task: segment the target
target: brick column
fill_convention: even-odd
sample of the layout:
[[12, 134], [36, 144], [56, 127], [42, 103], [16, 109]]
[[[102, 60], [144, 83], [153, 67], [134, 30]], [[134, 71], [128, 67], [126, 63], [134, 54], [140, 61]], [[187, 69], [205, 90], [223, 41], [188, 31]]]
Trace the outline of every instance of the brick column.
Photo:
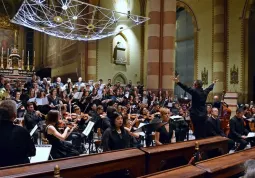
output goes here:
[[150, 0], [148, 1], [148, 5], [149, 17], [150, 19], [148, 23], [148, 48], [147, 52], [148, 54], [147, 73], [147, 88], [151, 90], [157, 90], [159, 87], [159, 55], [160, 51], [159, 47], [160, 43], [160, 1], [162, 0]]
[[161, 71], [162, 89], [165, 90], [169, 90], [173, 91], [174, 89], [174, 84], [171, 79], [175, 74], [175, 45], [176, 25], [176, 0], [164, 0], [164, 11], [163, 32], [163, 55], [161, 63]]
[[214, 17], [213, 26], [213, 79], [219, 79], [219, 81], [215, 87], [214, 92], [218, 94], [223, 92], [222, 91], [227, 87], [225, 87], [226, 81], [226, 65], [225, 44], [224, 45], [225, 38], [225, 0], [213, 0], [213, 6], [214, 4], [213, 11], [213, 19]]
[[85, 78], [86, 76], [85, 80], [87, 80], [85, 81], [92, 80], [96, 81], [97, 80], [96, 71], [96, 54], [97, 46], [96, 48], [97, 42], [95, 41], [89, 41], [87, 44], [87, 55], [86, 61], [85, 63], [87, 71], [86, 69], [85, 71], [86, 73]]

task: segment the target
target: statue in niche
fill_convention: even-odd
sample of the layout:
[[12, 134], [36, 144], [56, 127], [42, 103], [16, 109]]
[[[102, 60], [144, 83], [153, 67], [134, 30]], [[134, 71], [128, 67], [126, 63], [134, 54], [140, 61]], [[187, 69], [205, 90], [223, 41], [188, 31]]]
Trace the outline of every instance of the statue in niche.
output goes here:
[[205, 66], [204, 69], [201, 73], [201, 76], [203, 84], [206, 85], [208, 84], [208, 70], [206, 70]]
[[231, 76], [230, 83], [231, 84], [238, 84], [239, 82], [238, 77], [239, 73], [238, 75], [239, 72], [238, 69], [239, 68], [234, 65], [230, 70], [230, 76], [231, 74], [230, 78]]
[[125, 64], [127, 63], [126, 54], [126, 49], [122, 43], [118, 41], [115, 47], [114, 48], [114, 56], [113, 54], [115, 64]]

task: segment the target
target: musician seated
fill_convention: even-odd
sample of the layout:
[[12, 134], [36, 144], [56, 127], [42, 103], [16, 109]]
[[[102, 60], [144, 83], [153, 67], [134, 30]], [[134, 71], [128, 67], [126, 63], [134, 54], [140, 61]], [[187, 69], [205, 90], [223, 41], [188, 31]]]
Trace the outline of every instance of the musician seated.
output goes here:
[[133, 127], [138, 120], [138, 116], [133, 120], [135, 121], [131, 121], [130, 117], [124, 116], [123, 119], [124, 128], [128, 133], [130, 136], [130, 147], [135, 147], [139, 148], [142, 147], [141, 141], [139, 133], [132, 133], [135, 131]]
[[116, 112], [114, 112], [110, 115], [110, 119], [111, 127], [107, 128], [104, 132], [103, 134], [102, 141], [103, 150], [104, 152], [107, 151], [115, 150], [129, 148], [130, 146], [130, 136], [126, 130], [124, 128], [123, 122], [123, 118], [121, 114]]
[[210, 117], [212, 116], [212, 105], [211, 104], [207, 104], [207, 116]]
[[[27, 104], [27, 112], [24, 117], [24, 126], [30, 133], [31, 131], [35, 126], [35, 125], [39, 124], [40, 121], [42, 121], [42, 115], [39, 111], [35, 111], [34, 108], [34, 104], [29, 102]], [[34, 143], [37, 143], [38, 135], [38, 131], [36, 131], [33, 135]]]
[[46, 97], [48, 97], [49, 105], [51, 108], [52, 109], [53, 109], [57, 110], [59, 105], [60, 103], [61, 105], [61, 102], [58, 96], [57, 95], [57, 90], [58, 89], [55, 88], [51, 89], [50, 94]]
[[13, 124], [13, 122], [16, 118], [16, 106], [15, 102], [10, 100], [2, 101], [0, 105], [0, 144], [1, 142], [0, 151], [0, 167], [9, 166], [28, 163], [30, 162], [28, 158], [28, 157], [33, 156], [35, 156], [36, 152], [35, 146], [32, 140], [28, 131], [24, 128]]
[[[227, 137], [221, 128], [221, 124], [219, 118], [218, 119], [219, 112], [217, 108], [212, 108], [211, 117], [208, 118], [206, 122], [206, 135], [207, 137], [218, 136]], [[235, 144], [233, 140], [230, 139], [228, 142], [228, 149], [229, 151], [233, 148]]]
[[96, 110], [96, 112], [92, 118], [91, 121], [95, 123], [94, 128], [94, 132], [97, 133], [98, 129], [100, 129], [102, 125], [102, 119], [105, 117], [103, 116], [104, 112], [103, 113], [104, 109], [102, 105], [99, 105]]
[[249, 124], [249, 120], [246, 119], [250, 119], [252, 116], [249, 110], [249, 106], [245, 106], [243, 107], [244, 113], [243, 117], [245, 124], [245, 129], [247, 129], [250, 133], [251, 131], [251, 129]]
[[76, 128], [75, 124], [72, 128], [66, 127], [62, 135], [58, 130], [57, 125], [57, 124], [60, 117], [59, 111], [54, 110], [50, 110], [47, 116], [45, 134], [45, 136], [48, 140], [50, 145], [51, 144], [52, 145], [51, 156], [55, 159], [61, 158], [74, 156], [78, 156], [80, 154], [79, 153], [70, 143], [65, 141], [68, 137], [74, 130]]
[[218, 96], [216, 94], [213, 98], [214, 101], [212, 107], [215, 108], [220, 109], [221, 107], [221, 101], [220, 101]]
[[155, 141], [156, 145], [161, 145], [171, 143], [171, 140], [173, 136], [173, 132], [175, 128], [169, 117], [170, 115], [171, 114], [169, 109], [165, 108], [161, 108], [160, 111], [161, 122], [167, 122], [167, 124], [163, 126], [157, 130], [156, 129], [155, 137]]
[[251, 146], [255, 145], [254, 144], [252, 140], [253, 139], [248, 139], [247, 136], [249, 132], [245, 127], [243, 117], [244, 113], [243, 108], [238, 108], [236, 112], [236, 115], [231, 119], [230, 120], [230, 129], [229, 138], [240, 144], [237, 150], [237, 151], [242, 150], [247, 146], [249, 140], [251, 140]]

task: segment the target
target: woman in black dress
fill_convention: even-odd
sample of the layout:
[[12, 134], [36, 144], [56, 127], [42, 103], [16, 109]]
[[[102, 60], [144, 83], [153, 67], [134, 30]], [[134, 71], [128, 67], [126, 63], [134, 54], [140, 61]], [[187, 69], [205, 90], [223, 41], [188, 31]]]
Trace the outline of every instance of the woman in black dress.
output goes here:
[[107, 128], [104, 132], [102, 139], [103, 151], [108, 151], [122, 149], [129, 148], [130, 146], [130, 136], [128, 132], [128, 131], [125, 130], [123, 124], [123, 118], [121, 114], [116, 112], [113, 112], [110, 116], [111, 127]]
[[155, 139], [156, 145], [161, 145], [171, 143], [171, 140], [173, 136], [174, 125], [170, 120], [170, 110], [166, 108], [161, 108], [160, 111], [161, 120], [162, 122], [166, 122], [167, 124], [158, 129], [155, 134]]
[[45, 135], [49, 142], [52, 146], [51, 155], [54, 159], [69, 157], [74, 156], [78, 156], [79, 154], [79, 152], [73, 148], [72, 144], [71, 144], [65, 141], [70, 134], [72, 133], [75, 128], [76, 127], [72, 127], [71, 129], [68, 127], [66, 127], [62, 135], [57, 128], [57, 124], [60, 117], [59, 111], [54, 110], [50, 110], [47, 116], [46, 125]]

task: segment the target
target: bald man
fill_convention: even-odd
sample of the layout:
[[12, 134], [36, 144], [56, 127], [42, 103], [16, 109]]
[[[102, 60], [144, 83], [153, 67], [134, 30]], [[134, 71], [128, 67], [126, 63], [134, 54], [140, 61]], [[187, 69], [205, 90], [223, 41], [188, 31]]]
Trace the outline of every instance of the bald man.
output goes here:
[[220, 109], [221, 107], [221, 103], [219, 98], [216, 94], [213, 98], [214, 100], [212, 107], [215, 108]]

